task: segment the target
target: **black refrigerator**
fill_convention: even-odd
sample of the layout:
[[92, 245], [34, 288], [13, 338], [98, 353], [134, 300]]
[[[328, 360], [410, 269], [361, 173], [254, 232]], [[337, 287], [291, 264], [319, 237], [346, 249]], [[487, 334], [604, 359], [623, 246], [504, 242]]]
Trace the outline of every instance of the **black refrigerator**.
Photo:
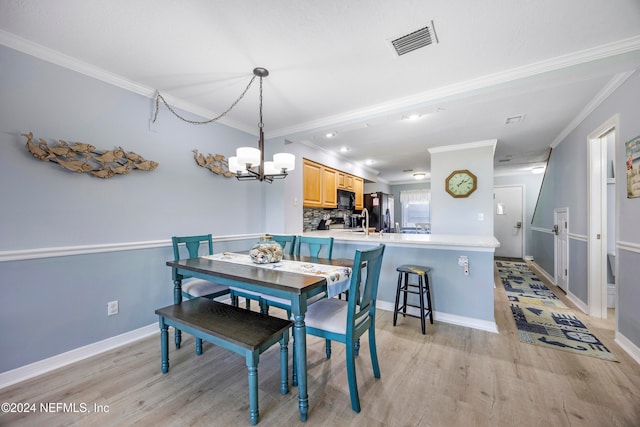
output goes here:
[[364, 193], [364, 206], [367, 210], [369, 214], [369, 227], [371, 228], [375, 227], [376, 231], [393, 232], [394, 230], [394, 199], [393, 195], [380, 192], [373, 193]]

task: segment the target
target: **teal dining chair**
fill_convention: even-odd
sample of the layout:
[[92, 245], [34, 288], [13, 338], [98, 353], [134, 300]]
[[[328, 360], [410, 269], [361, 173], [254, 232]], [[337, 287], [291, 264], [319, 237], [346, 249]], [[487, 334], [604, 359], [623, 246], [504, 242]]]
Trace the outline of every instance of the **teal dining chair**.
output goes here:
[[[295, 255], [300, 256], [300, 243], [308, 247], [306, 252], [310, 257], [318, 258], [323, 248], [326, 255], [324, 258], [331, 259], [334, 239], [333, 237], [324, 238], [314, 237], [298, 236], [294, 238]], [[268, 314], [269, 308], [271, 306], [277, 307], [287, 311], [287, 318], [291, 318], [291, 301], [287, 299], [271, 296], [263, 295], [261, 299], [261, 311], [266, 314]], [[314, 296], [308, 300], [308, 305], [320, 299], [325, 295], [322, 293]]]
[[296, 235], [281, 235], [267, 234], [267, 236], [271, 236], [273, 240], [277, 242], [281, 245], [283, 249], [283, 253], [285, 253], [289, 255], [293, 255], [295, 247], [296, 241]]
[[[236, 301], [229, 287], [221, 285], [217, 283], [191, 277], [183, 274], [178, 275], [173, 270], [172, 275], [175, 287], [181, 280], [181, 296], [185, 299], [191, 299], [201, 297], [205, 297], [212, 300], [221, 296], [231, 295], [232, 302]], [[202, 255], [213, 255], [213, 249], [212, 234], [207, 235], [187, 236], [173, 236], [172, 241], [174, 257], [174, 261], [189, 258], [196, 258]], [[202, 353], [202, 339], [196, 338], [196, 352], [198, 355]], [[175, 340], [176, 348], [180, 347], [181, 334], [177, 329]], [[202, 246], [204, 249], [204, 254], [199, 253]], [[174, 295], [174, 300], [176, 299], [176, 295]]]
[[[174, 261], [189, 258], [196, 258], [201, 255], [212, 255], [213, 251], [212, 234], [207, 235], [191, 236], [176, 236], [172, 237]], [[182, 297], [188, 299], [200, 297], [204, 297], [212, 299], [231, 293], [229, 288], [216, 283], [183, 275], [179, 279], [174, 274], [173, 280], [182, 279]], [[201, 246], [205, 247], [205, 254], [200, 253]]]
[[[327, 359], [331, 357], [331, 341], [341, 342], [346, 345], [346, 358], [347, 374], [352, 408], [356, 413], [361, 410], [356, 377], [355, 358], [358, 354], [359, 338], [367, 331], [374, 378], [380, 378], [380, 370], [377, 355], [375, 336], [375, 319], [377, 294], [380, 272], [385, 246], [382, 244], [375, 248], [367, 250], [357, 250], [354, 259], [354, 266], [350, 284], [350, 298], [346, 301], [335, 298], [323, 299], [309, 306], [305, 317], [306, 333], [326, 340], [326, 355]], [[296, 376], [294, 363], [294, 381]], [[295, 344], [295, 340], [293, 346], [295, 355]]]
[[[322, 258], [332, 259], [332, 253], [334, 238], [332, 237], [320, 237], [298, 236], [295, 243], [295, 256], [306, 255], [315, 258], [321, 258], [320, 254], [324, 249], [325, 254]], [[302, 249], [306, 247], [306, 250]]]

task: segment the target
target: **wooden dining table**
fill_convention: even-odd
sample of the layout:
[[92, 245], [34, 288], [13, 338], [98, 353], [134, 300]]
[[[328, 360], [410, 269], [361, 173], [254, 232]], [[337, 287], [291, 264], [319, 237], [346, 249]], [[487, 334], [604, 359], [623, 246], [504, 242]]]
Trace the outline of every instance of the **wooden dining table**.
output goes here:
[[[183, 275], [211, 281], [227, 286], [244, 289], [290, 300], [292, 315], [294, 319], [293, 336], [296, 343], [295, 348], [294, 360], [297, 370], [299, 411], [301, 420], [306, 422], [308, 414], [306, 329], [304, 318], [307, 310], [307, 299], [325, 289], [328, 281], [322, 276], [308, 275], [286, 271], [275, 268], [271, 269], [258, 266], [237, 264], [200, 257], [175, 261], [167, 261], [166, 265], [173, 269], [174, 285], [174, 303], [179, 304], [182, 300], [181, 284]], [[352, 267], [353, 260], [345, 259], [336, 259], [332, 260], [302, 256], [285, 255], [283, 259], [308, 263]], [[180, 333], [176, 331], [176, 346], [180, 347]]]

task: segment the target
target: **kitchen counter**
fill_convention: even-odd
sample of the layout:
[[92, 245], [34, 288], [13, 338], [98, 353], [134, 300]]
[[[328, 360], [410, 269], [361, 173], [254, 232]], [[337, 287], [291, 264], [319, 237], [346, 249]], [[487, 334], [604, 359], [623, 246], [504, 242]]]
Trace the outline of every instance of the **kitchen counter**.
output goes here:
[[[378, 232], [365, 235], [363, 231], [335, 228], [328, 230], [304, 231], [303, 236], [334, 237], [333, 258], [353, 258], [355, 250], [370, 248], [383, 242], [386, 246], [380, 273], [377, 307], [384, 310], [393, 311], [398, 278], [397, 267], [404, 263], [432, 267], [432, 299], [435, 321], [450, 323], [497, 333], [494, 315], [494, 253], [500, 242], [493, 236], [385, 233], [381, 236]], [[467, 271], [460, 263], [467, 260]]]
[[333, 237], [335, 242], [383, 243], [390, 246], [408, 246], [431, 247], [441, 249], [462, 249], [488, 251], [492, 252], [501, 245], [494, 236], [447, 235], [441, 234], [416, 234], [394, 233], [382, 233], [376, 232], [366, 235], [361, 231], [354, 231], [350, 229], [331, 229], [303, 232], [303, 236], [328, 237]]

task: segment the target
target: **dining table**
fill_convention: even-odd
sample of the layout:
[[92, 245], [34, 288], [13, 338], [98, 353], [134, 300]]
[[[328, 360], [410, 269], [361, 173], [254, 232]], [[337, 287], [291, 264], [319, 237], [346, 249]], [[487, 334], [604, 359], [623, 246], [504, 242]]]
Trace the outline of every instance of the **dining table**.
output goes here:
[[[211, 281], [227, 286], [291, 300], [291, 311], [294, 322], [293, 335], [296, 344], [294, 358], [297, 371], [298, 393], [298, 403], [301, 421], [307, 421], [309, 404], [307, 388], [307, 357], [305, 316], [308, 298], [327, 290], [328, 280], [325, 276], [317, 274], [303, 274], [274, 266], [229, 262], [214, 255], [166, 262], [166, 266], [172, 267], [174, 280], [174, 303], [179, 304], [182, 300], [182, 292], [181, 288], [183, 276], [198, 278]], [[344, 267], [352, 267], [353, 259], [334, 259], [314, 258], [306, 256], [284, 255], [283, 261], [312, 265], [322, 265]], [[176, 346], [180, 347], [180, 332], [176, 331]]]

